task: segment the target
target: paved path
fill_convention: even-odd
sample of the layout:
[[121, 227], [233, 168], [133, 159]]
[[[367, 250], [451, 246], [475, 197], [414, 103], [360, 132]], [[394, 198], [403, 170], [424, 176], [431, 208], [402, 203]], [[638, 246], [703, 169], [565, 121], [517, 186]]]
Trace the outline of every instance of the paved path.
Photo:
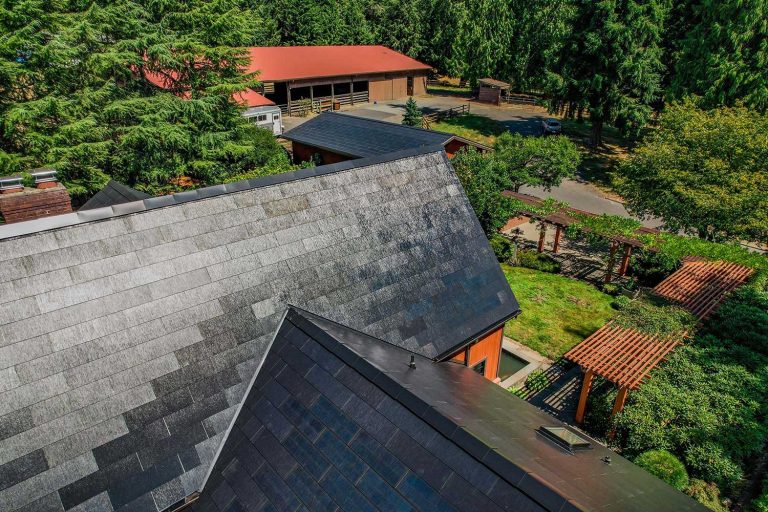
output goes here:
[[[535, 135], [539, 133], [541, 119], [548, 117], [546, 109], [541, 107], [507, 105], [499, 107], [475, 102], [459, 97], [430, 95], [415, 97], [419, 107], [426, 113], [434, 112], [470, 103], [470, 112], [496, 120], [512, 132], [527, 135]], [[565, 180], [560, 186], [548, 191], [540, 188], [522, 187], [521, 192], [543, 198], [551, 197], [577, 208], [593, 212], [631, 217], [622, 204], [608, 197], [598, 188], [584, 181], [574, 180]], [[404, 112], [406, 99], [354, 105], [350, 107], [345, 106], [342, 112], [351, 115], [396, 123], [400, 123]], [[287, 131], [310, 118], [284, 117], [284, 126]], [[661, 223], [655, 219], [642, 221], [645, 226], [658, 227]]]

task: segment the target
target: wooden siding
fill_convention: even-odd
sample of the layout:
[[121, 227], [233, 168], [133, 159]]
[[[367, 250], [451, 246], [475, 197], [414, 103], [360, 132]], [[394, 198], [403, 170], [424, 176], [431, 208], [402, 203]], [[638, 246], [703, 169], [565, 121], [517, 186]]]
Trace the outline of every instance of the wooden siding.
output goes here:
[[500, 105], [501, 92], [503, 92], [499, 89], [481, 86], [480, 85], [478, 100], [481, 102], [491, 103], [496, 105]]
[[448, 359], [472, 367], [485, 360], [485, 370], [484, 377], [489, 380], [497, 380], [499, 367], [503, 335], [503, 324], [493, 331], [482, 337], [467, 348], [457, 353]]
[[407, 96], [407, 76], [413, 77], [414, 85], [414, 95], [426, 93], [426, 72], [422, 73], [417, 72], [415, 73], [389, 74], [384, 76], [371, 77], [369, 80], [369, 101], [377, 101], [399, 99]]
[[294, 163], [300, 163], [306, 161], [310, 161], [315, 154], [319, 154], [322, 159], [321, 165], [326, 164], [331, 164], [349, 160], [352, 158], [347, 156], [338, 154], [327, 150], [296, 142], [292, 142], [293, 159]]
[[413, 95], [422, 95], [426, 94], [426, 83], [427, 79], [426, 75], [413, 75], [413, 80], [414, 86]]
[[462, 141], [455, 139], [444, 145], [446, 153], [449, 158], [453, 158], [454, 155], [462, 148], [468, 146], [468, 144]]

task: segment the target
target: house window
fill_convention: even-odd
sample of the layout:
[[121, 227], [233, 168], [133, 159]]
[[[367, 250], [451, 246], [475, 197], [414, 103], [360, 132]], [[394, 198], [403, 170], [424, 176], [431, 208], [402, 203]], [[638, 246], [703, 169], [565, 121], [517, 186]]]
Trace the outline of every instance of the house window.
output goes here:
[[479, 374], [484, 376], [485, 374], [486, 363], [486, 359], [485, 359], [481, 361], [472, 366], [472, 370]]

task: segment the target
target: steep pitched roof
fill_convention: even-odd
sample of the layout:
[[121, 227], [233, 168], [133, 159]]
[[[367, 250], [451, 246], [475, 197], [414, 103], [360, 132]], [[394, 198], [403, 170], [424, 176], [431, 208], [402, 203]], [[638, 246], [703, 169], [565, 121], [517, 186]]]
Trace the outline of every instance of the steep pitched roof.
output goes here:
[[355, 158], [375, 156], [402, 150], [440, 145], [445, 145], [456, 137], [450, 134], [349, 115], [331, 112], [326, 112], [297, 126], [284, 134], [283, 137], [289, 140], [331, 151], [335, 153]]
[[86, 507], [159, 510], [197, 489], [275, 329], [286, 301], [434, 358], [519, 310], [445, 154], [432, 147], [377, 159], [354, 161], [0, 227], [0, 510]]
[[105, 186], [85, 203], [79, 210], [88, 210], [116, 205], [142, 200], [151, 197], [149, 194], [128, 187], [114, 180], [110, 180]]
[[377, 45], [357, 45], [353, 46], [300, 46], [254, 47], [249, 49], [251, 60], [248, 72], [259, 72], [258, 79], [263, 82], [267, 82], [338, 76], [344, 76], [419, 70], [430, 70], [431, 67], [407, 56], [383, 46]]
[[[593, 443], [592, 449], [568, 452], [537, 432], [541, 426], [564, 427], [561, 423], [465, 367], [448, 362], [436, 363], [415, 355], [415, 368], [409, 368], [410, 352], [304, 311], [290, 308], [245, 399], [193, 510], [212, 512], [231, 510], [332, 510], [352, 511], [439, 510], [460, 512], [601, 510], [606, 511], [707, 511], [705, 507], [612, 452]], [[602, 459], [611, 456], [610, 465]]]

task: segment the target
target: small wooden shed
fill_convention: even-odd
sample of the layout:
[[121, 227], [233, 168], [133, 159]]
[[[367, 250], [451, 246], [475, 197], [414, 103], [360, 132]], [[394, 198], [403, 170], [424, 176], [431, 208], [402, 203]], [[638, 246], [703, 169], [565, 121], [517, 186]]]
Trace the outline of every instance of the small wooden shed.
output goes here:
[[478, 81], [479, 87], [477, 96], [479, 102], [491, 103], [496, 105], [500, 105], [503, 96], [508, 94], [508, 93], [512, 85], [502, 81], [490, 78], [483, 78]]

